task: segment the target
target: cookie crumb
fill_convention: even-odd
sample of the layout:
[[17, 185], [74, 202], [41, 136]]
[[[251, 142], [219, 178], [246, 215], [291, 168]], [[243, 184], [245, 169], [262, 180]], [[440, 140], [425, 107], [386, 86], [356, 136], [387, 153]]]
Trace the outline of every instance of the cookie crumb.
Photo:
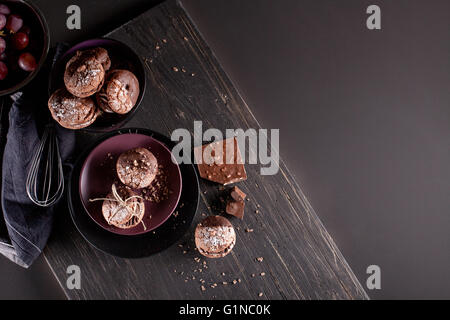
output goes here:
[[263, 295], [263, 293], [261, 292], [257, 295], [260, 297], [264, 296]]
[[263, 257], [259, 257], [255, 259], [259, 262], [262, 262], [263, 261]]
[[264, 272], [260, 273], [261, 276], [265, 276], [266, 274], [267, 273]]
[[245, 232], [250, 233], [254, 231], [255, 230], [247, 228], [246, 227]]
[[205, 291], [206, 290], [205, 286], [202, 285], [201, 288], [202, 291]]
[[178, 72], [180, 70], [178, 68], [174, 66], [173, 68], [172, 66], [172, 70], [175, 72]]

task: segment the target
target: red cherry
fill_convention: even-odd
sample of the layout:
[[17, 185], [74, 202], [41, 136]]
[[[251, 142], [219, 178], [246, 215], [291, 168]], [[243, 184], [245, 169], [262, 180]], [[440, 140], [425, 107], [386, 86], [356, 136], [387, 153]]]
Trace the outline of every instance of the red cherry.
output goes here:
[[6, 27], [9, 30], [15, 33], [16, 32], [23, 26], [23, 22], [22, 18], [18, 15], [13, 14], [9, 16], [7, 20]]
[[4, 80], [7, 77], [8, 73], [8, 69], [5, 63], [1, 61], [0, 62], [0, 80]]
[[14, 47], [18, 50], [22, 50], [26, 48], [28, 46], [29, 42], [29, 38], [26, 33], [21, 32], [15, 33], [12, 39]]
[[24, 70], [29, 72], [33, 71], [37, 68], [37, 64], [35, 59], [34, 56], [27, 52], [26, 53], [22, 53], [19, 57], [18, 62], [19, 67]]

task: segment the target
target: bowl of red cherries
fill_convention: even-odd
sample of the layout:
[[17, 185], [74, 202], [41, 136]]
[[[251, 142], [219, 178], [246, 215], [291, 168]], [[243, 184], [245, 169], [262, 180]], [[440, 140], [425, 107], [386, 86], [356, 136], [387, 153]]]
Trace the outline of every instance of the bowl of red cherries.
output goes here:
[[47, 24], [42, 14], [34, 5], [27, 1], [21, 0], [0, 1], [0, 96], [10, 94], [20, 89], [29, 83], [38, 72], [45, 60], [49, 49], [49, 33]]

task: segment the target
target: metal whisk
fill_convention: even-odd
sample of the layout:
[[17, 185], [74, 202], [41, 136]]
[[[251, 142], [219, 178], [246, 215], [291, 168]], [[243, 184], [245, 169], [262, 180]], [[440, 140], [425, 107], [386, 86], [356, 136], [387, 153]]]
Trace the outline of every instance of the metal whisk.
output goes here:
[[52, 124], [47, 124], [37, 149], [33, 156], [27, 176], [26, 185], [26, 192], [31, 201], [37, 205], [44, 207], [49, 207], [56, 203], [61, 197], [64, 191], [64, 179], [62, 161], [60, 154], [58, 141], [54, 125]]

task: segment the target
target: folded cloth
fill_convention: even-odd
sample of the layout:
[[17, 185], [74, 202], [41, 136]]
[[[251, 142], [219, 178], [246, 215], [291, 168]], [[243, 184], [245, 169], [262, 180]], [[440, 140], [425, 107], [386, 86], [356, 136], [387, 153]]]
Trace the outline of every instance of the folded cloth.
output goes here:
[[[8, 236], [0, 238], [0, 253], [19, 265], [28, 268], [41, 253], [47, 242], [51, 231], [55, 207], [43, 208], [35, 205], [28, 197], [26, 191], [26, 179], [29, 166], [34, 153], [39, 143], [39, 133], [45, 125], [49, 118], [42, 119], [43, 110], [46, 106], [46, 101], [48, 97], [47, 80], [49, 76], [49, 68], [42, 70], [39, 75], [42, 80], [36, 79], [32, 86], [23, 91], [12, 96], [13, 103], [9, 113], [9, 126], [5, 148], [3, 153], [1, 185], [1, 207]], [[63, 162], [67, 160], [75, 146], [75, 137], [73, 132], [56, 125], [56, 131], [60, 148], [60, 152]], [[61, 51], [62, 46], [58, 45], [53, 63]]]

